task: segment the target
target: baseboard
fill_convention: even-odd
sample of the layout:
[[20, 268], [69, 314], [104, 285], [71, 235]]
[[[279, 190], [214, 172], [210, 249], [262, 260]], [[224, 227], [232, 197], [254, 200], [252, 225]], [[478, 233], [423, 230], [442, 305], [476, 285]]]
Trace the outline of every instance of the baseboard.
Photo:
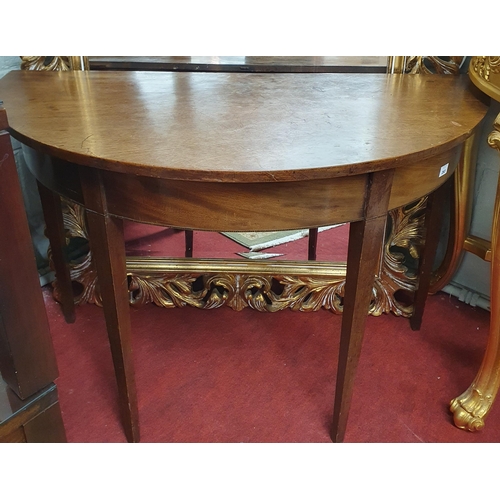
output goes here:
[[442, 291], [450, 294], [457, 298], [461, 301], [465, 303], [474, 307], [478, 306], [479, 307], [488, 311], [490, 311], [490, 298], [483, 295], [475, 291], [453, 282], [451, 282], [443, 288]]

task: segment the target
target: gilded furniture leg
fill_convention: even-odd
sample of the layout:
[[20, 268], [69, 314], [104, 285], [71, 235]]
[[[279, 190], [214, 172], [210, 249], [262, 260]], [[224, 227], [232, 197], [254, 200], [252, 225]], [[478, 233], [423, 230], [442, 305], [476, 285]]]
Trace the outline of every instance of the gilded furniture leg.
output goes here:
[[[494, 401], [500, 385], [500, 233], [500, 177], [497, 189], [493, 218], [491, 249], [491, 304], [490, 331], [485, 354], [479, 372], [469, 388], [463, 394], [451, 401], [450, 408], [453, 414], [455, 425], [460, 428], [472, 431], [481, 430], [484, 426], [484, 421]], [[488, 138], [488, 142], [491, 147], [500, 151], [500, 115], [498, 115], [494, 124], [495, 129]]]

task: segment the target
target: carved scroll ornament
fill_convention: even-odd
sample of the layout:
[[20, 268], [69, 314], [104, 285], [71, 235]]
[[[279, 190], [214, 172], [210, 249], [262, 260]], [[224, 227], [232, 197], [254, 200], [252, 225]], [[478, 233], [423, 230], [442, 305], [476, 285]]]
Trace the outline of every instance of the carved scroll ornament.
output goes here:
[[[281, 263], [275, 261], [271, 274], [266, 263], [239, 264], [234, 261], [223, 262], [207, 259], [203, 261], [192, 259], [158, 259], [128, 257], [127, 262], [130, 304], [137, 307], [150, 303], [163, 307], [179, 307], [190, 306], [202, 309], [212, 309], [227, 305], [237, 311], [247, 307], [264, 312], [274, 312], [288, 308], [296, 311], [311, 312], [324, 308], [336, 313], [342, 313], [342, 302], [345, 280], [345, 264], [334, 264], [310, 262]], [[405, 254], [400, 250], [405, 247], [412, 256], [417, 257], [422, 243], [420, 231], [425, 203], [424, 198], [412, 207], [391, 212], [388, 223], [388, 235], [385, 242], [379, 271], [374, 284], [370, 314], [377, 316], [388, 312], [407, 317], [411, 316], [412, 306], [405, 300], [399, 300], [398, 296], [411, 296], [415, 286], [416, 274], [405, 266]], [[75, 298], [76, 304], [89, 303], [101, 305], [96, 273], [90, 251], [81, 258], [71, 264], [71, 278], [80, 291]], [[68, 238], [87, 238], [84, 210], [80, 205], [67, 203], [63, 213]], [[58, 282], [54, 282], [54, 295], [57, 300], [61, 294]]]
[[490, 80], [490, 75], [500, 73], [500, 56], [477, 56], [472, 59], [471, 64], [471, 69], [486, 81]]
[[437, 56], [407, 56], [406, 63], [405, 72], [412, 74], [458, 74], [460, 67], [464, 60], [464, 56], [450, 56], [445, 58]]
[[70, 60], [69, 56], [21, 56], [21, 69], [25, 70], [62, 71], [70, 70]]

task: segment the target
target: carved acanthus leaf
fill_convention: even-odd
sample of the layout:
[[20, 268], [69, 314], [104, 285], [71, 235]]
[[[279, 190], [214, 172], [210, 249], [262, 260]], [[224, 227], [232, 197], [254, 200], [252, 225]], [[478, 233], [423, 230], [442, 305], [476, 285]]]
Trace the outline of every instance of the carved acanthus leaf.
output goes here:
[[69, 56], [21, 56], [21, 69], [25, 70], [62, 71], [66, 71], [70, 69], [70, 61]]
[[488, 143], [492, 148], [498, 150], [500, 153], [500, 113], [496, 118], [494, 124], [494, 131], [489, 134], [488, 139]]
[[[194, 273], [150, 272], [145, 264], [143, 271], [129, 272], [130, 304], [136, 307], [151, 303], [161, 307], [180, 307], [189, 306], [204, 309], [214, 309], [225, 305], [238, 311], [248, 307], [264, 312], [274, 312], [289, 308], [296, 311], [311, 312], [324, 308], [335, 313], [341, 313], [345, 281], [345, 277], [297, 276], [278, 274], [273, 276], [237, 273], [222, 273], [218, 272]], [[380, 270], [373, 287], [373, 298], [369, 313], [376, 316], [389, 312], [406, 317], [411, 316], [412, 306], [399, 302], [395, 295], [402, 290], [411, 296], [415, 288], [416, 274], [406, 266], [405, 249], [413, 258], [417, 259], [422, 241], [421, 230], [425, 198], [411, 206], [390, 211], [389, 228], [385, 243]], [[102, 305], [98, 290], [97, 277], [89, 251], [70, 265], [71, 279], [82, 290], [75, 298], [76, 304], [91, 303]], [[83, 207], [65, 201], [64, 219], [68, 239], [77, 237], [88, 240]], [[54, 297], [59, 300], [60, 294], [57, 282], [54, 282]]]
[[475, 56], [471, 62], [473, 71], [477, 73], [480, 77], [487, 81], [489, 80], [491, 73], [500, 73], [500, 56]]
[[407, 58], [405, 72], [412, 74], [458, 74], [460, 70], [460, 67], [464, 59], [464, 56], [450, 56], [445, 58], [437, 56], [408, 56]]

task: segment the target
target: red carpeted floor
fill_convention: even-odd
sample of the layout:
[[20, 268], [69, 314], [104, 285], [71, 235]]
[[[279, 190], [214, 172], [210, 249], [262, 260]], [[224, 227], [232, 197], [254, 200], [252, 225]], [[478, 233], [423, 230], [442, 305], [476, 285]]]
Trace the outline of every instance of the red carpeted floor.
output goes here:
[[[228, 308], [206, 311], [189, 308], [165, 310], [152, 305], [131, 311], [142, 442], [329, 442], [329, 423], [332, 416], [335, 377], [341, 317], [325, 310], [315, 313], [233, 311]], [[448, 410], [448, 402], [468, 387], [479, 367], [488, 335], [489, 313], [464, 304], [440, 292], [429, 298], [421, 331], [412, 332], [407, 319], [388, 315], [368, 319], [345, 442], [500, 442], [500, 402], [495, 406], [488, 417], [485, 429], [475, 434], [455, 428]], [[71, 325], [65, 324], [58, 305], [53, 301], [50, 289], [46, 286], [44, 294], [60, 372], [57, 382], [62, 412], [69, 442], [126, 442], [119, 421], [116, 388], [102, 310], [92, 304], [77, 307], [77, 321]], [[162, 237], [154, 227], [128, 228], [129, 252], [157, 255], [168, 239], [169, 255], [183, 255], [183, 233], [163, 229]], [[223, 257], [244, 249], [231, 242], [222, 244], [224, 252], [217, 246], [225, 237], [195, 234], [195, 257]], [[346, 229], [320, 235], [318, 259], [339, 260], [345, 255]], [[306, 258], [307, 239], [274, 248], [286, 252], [285, 258]]]

